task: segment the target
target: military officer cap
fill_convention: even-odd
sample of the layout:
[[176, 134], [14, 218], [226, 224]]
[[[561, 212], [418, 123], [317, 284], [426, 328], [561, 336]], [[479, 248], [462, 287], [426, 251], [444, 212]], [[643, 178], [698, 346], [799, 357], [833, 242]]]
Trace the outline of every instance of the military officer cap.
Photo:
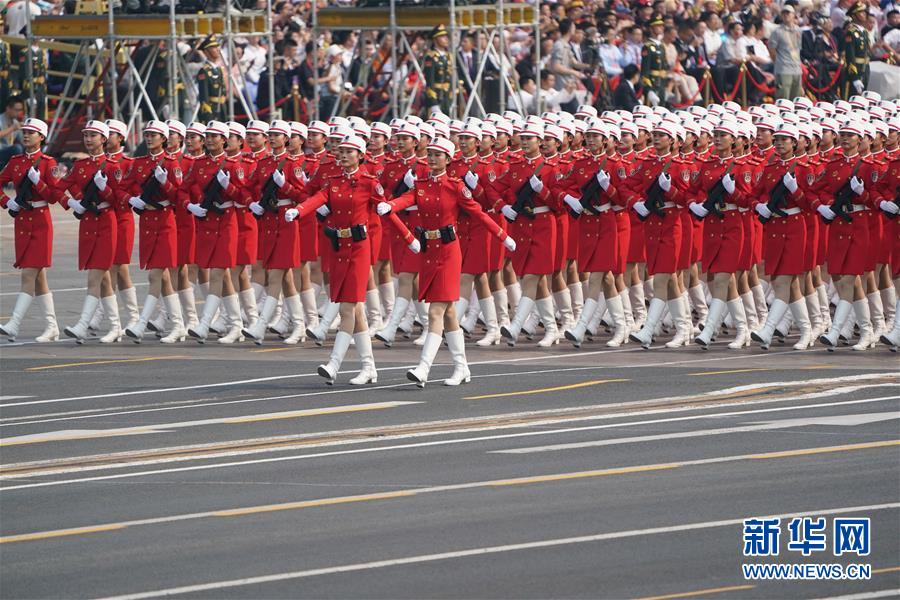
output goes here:
[[443, 152], [449, 157], [454, 154], [455, 148], [451, 141], [443, 138], [436, 138], [430, 142], [428, 146], [428, 150]]
[[441, 122], [432, 122], [428, 124], [430, 124], [434, 130], [435, 134], [435, 137], [449, 138], [451, 134], [449, 125]]
[[288, 122], [283, 120], [274, 120], [270, 125], [268, 131], [268, 135], [277, 134], [281, 134], [289, 138], [291, 134], [291, 128]]
[[229, 135], [235, 135], [243, 140], [246, 136], [246, 130], [244, 126], [239, 123], [230, 120], [227, 124], [229, 128]]
[[27, 118], [21, 128], [24, 131], [32, 131], [42, 135], [45, 139], [48, 134], [48, 125], [43, 121], [36, 118]]
[[459, 137], [472, 137], [478, 140], [481, 140], [482, 134], [481, 128], [476, 122], [472, 121], [465, 124], [463, 128], [459, 133]]
[[851, 16], [855, 14], [868, 11], [867, 10], [866, 4], [862, 2], [855, 2], [847, 11], [846, 15]]
[[114, 119], [107, 119], [105, 122], [111, 134], [112, 133], [117, 133], [124, 138], [127, 134], [127, 126], [124, 122]]
[[202, 137], [206, 136], [206, 127], [203, 123], [197, 122], [192, 122], [187, 129], [185, 134], [192, 133]]
[[355, 150], [361, 153], [365, 153], [366, 149], [366, 144], [365, 140], [358, 136], [354, 135], [348, 135], [343, 138], [339, 145], [339, 148], [347, 148]]
[[177, 120], [173, 119], [169, 119], [165, 122], [169, 129], [170, 133], [177, 133], [183, 138], [186, 133], [186, 129], [184, 124]]
[[434, 139], [436, 137], [435, 130], [433, 126], [427, 123], [420, 123], [419, 126], [420, 136], [426, 136], [430, 139]]
[[390, 126], [382, 122], [376, 122], [371, 125], [372, 134], [380, 134], [386, 137], [391, 137], [391, 130]]
[[302, 123], [294, 121], [291, 121], [290, 124], [292, 136], [295, 135], [300, 137], [304, 140], [308, 138], [308, 129], [306, 125]]
[[90, 132], [97, 133], [104, 137], [108, 139], [109, 135], [109, 129], [107, 125], [101, 121], [95, 120], [89, 120], [85, 126], [82, 131], [85, 132]]
[[268, 134], [269, 124], [264, 121], [258, 120], [249, 120], [246, 130], [247, 133], [257, 133], [265, 135]]
[[168, 138], [170, 133], [169, 126], [165, 122], [158, 120], [151, 120], [144, 126], [144, 133], [157, 133], [164, 137], [164, 138]]
[[443, 24], [442, 24], [435, 27], [432, 31], [430, 36], [432, 40], [442, 36], [447, 36], [449, 35], [447, 30]]
[[229, 134], [229, 128], [227, 124], [223, 122], [214, 120], [208, 122], [206, 126], [206, 135], [215, 134], [227, 138]]
[[651, 27], [654, 26], [662, 26], [665, 24], [662, 16], [658, 14], [657, 14], [652, 17], [652, 18], [649, 24]]
[[210, 34], [199, 44], [198, 49], [204, 51], [211, 48], [216, 48], [220, 46], [217, 39], [214, 34]]

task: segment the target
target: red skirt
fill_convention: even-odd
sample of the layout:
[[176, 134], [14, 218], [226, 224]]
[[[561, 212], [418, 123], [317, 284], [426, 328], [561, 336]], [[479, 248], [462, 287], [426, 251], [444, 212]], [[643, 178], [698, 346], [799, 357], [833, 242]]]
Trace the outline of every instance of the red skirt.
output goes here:
[[300, 260], [303, 262], [311, 262], [319, 259], [318, 234], [318, 224], [314, 213], [299, 220], [300, 245]]
[[553, 253], [554, 271], [565, 270], [567, 261], [566, 256], [568, 245], [570, 217], [565, 213], [555, 215], [557, 224], [556, 233], [556, 241]]
[[118, 230], [116, 213], [110, 209], [105, 209], [98, 216], [89, 211], [84, 213], [79, 224], [79, 244], [78, 253], [80, 270], [109, 270], [114, 263], [113, 259], [116, 251]]
[[233, 208], [228, 208], [221, 214], [210, 210], [205, 218], [198, 220], [197, 229], [197, 240], [196, 255], [197, 265], [202, 268], [232, 268], [236, 266], [237, 256], [238, 228]]
[[145, 210], [140, 217], [139, 244], [139, 258], [140, 268], [146, 270], [172, 268], [177, 267], [177, 232], [174, 214], [170, 208], [159, 210]]
[[285, 221], [284, 215], [290, 207], [284, 206], [279, 208], [277, 213], [266, 212], [257, 224], [262, 234], [259, 258], [262, 262], [265, 269], [279, 269], [284, 270], [299, 267], [301, 262], [300, 226], [297, 220], [290, 222]]
[[589, 273], [602, 273], [616, 270], [619, 266], [619, 243], [617, 221], [616, 216], [610, 209], [600, 215], [584, 214], [578, 219], [580, 234], [579, 239], [578, 267], [580, 272]]
[[237, 265], [251, 265], [257, 262], [259, 238], [257, 221], [251, 210], [244, 208], [235, 208], [235, 212], [238, 229], [237, 260]]
[[[506, 258], [506, 248], [498, 237], [493, 235], [489, 235], [490, 252], [489, 253], [489, 271], [498, 271], [503, 269]], [[508, 222], [502, 215], [491, 211], [490, 215], [494, 222], [498, 224], [505, 233], [508, 228]]]
[[868, 223], [863, 211], [850, 214], [854, 222], [847, 222], [839, 217], [834, 219], [827, 227], [829, 236], [827, 258], [827, 268], [829, 273], [833, 275], [861, 275], [867, 270], [872, 262]]
[[897, 219], [888, 219], [885, 225], [885, 238], [891, 253], [889, 263], [892, 269], [892, 277], [896, 278], [900, 277], [900, 221]]
[[681, 232], [682, 230], [681, 244], [678, 253], [677, 269], [680, 271], [688, 269], [691, 264], [691, 260], [693, 249], [693, 226], [692, 221], [694, 220], [689, 210], [679, 208], [675, 209], [678, 214], [681, 221]]
[[370, 255], [371, 265], [375, 265], [378, 259], [378, 253], [382, 244], [383, 232], [383, 224], [380, 216], [378, 216], [375, 210], [371, 210], [367, 228], [367, 238], [370, 244]]
[[38, 269], [51, 267], [53, 248], [53, 225], [49, 207], [44, 207], [20, 211], [14, 221], [15, 245], [15, 259], [13, 267], [23, 269], [29, 268]]
[[623, 274], [626, 267], [631, 238], [631, 221], [627, 210], [624, 209], [620, 210], [614, 210], [618, 236], [616, 248], [616, 267], [614, 270], [615, 275]]
[[[749, 232], [752, 237], [751, 258], [751, 265], [759, 264], [762, 260], [763, 253], [762, 249], [763, 245], [763, 225], [755, 215], [754, 211], [749, 213], [749, 222], [751, 225]], [[745, 235], [748, 230], [745, 226]]]
[[704, 234], [705, 221], [692, 218], [690, 219], [692, 228], [692, 239], [691, 256], [690, 258], [691, 264], [697, 263], [702, 261], [703, 253], [703, 249], [705, 241]]
[[805, 272], [806, 230], [805, 218], [803, 213], [781, 217], [774, 217], [764, 225], [764, 235], [763, 254], [766, 274], [770, 276], [789, 275], [799, 275]]
[[652, 213], [643, 224], [646, 242], [646, 261], [648, 274], [653, 275], [657, 273], [674, 273], [677, 269], [679, 262], [679, 253], [682, 246], [682, 223], [681, 216], [678, 210], [673, 208], [666, 208], [664, 219]]
[[474, 274], [486, 273], [490, 270], [491, 262], [490, 258], [491, 240], [492, 236], [488, 230], [481, 222], [471, 218], [460, 216], [460, 224], [466, 221], [463, 234], [458, 236], [462, 258], [461, 273]]
[[130, 264], [133, 251], [135, 234], [135, 227], [134, 214], [129, 208], [127, 211], [115, 212], [117, 228], [116, 244], [114, 258], [114, 264]]
[[391, 241], [390, 228], [382, 222], [381, 232], [381, 238], [380, 245], [377, 252], [377, 261], [391, 261]]
[[[409, 250], [407, 242], [392, 225], [390, 229], [392, 270], [395, 274], [400, 273], [415, 273], [419, 271], [420, 263], [418, 256]], [[398, 211], [397, 215], [410, 231], [414, 231], [419, 222], [418, 211]]]
[[368, 281], [371, 265], [371, 244], [366, 240], [355, 242], [350, 239], [340, 239], [337, 253], [330, 248], [331, 256], [329, 260], [329, 276], [331, 298], [332, 302], [339, 302], [356, 303], [365, 301]]
[[737, 267], [739, 271], [747, 271], [753, 266], [753, 255], [755, 243], [754, 232], [752, 221], [757, 219], [755, 211], [739, 211], [742, 219], [744, 236]]
[[[891, 264], [892, 256], [892, 249], [893, 241], [892, 237], [894, 233], [893, 229], [896, 219], [889, 219], [881, 213], [878, 218], [882, 220], [882, 230], [881, 245], [878, 251], [878, 256], [876, 262], [882, 264]], [[900, 255], [894, 257], [894, 260], [900, 260]]]
[[627, 211], [631, 227], [631, 234], [627, 254], [627, 263], [646, 263], [646, 241], [644, 228], [644, 224], [633, 210], [628, 209]]
[[516, 242], [517, 247], [511, 258], [515, 273], [520, 276], [532, 274], [537, 275], [549, 275], [559, 268], [558, 262], [555, 255], [557, 248], [557, 218], [551, 213], [547, 212], [536, 215], [533, 220], [521, 215], [509, 227], [509, 233]]
[[438, 240], [428, 242], [427, 249], [417, 256], [420, 262], [418, 284], [418, 300], [426, 302], [456, 302], [460, 296], [460, 278], [463, 260], [460, 245], [458, 239], [445, 244]]
[[178, 265], [189, 265], [195, 263], [196, 240], [196, 218], [183, 207], [178, 207], [175, 211], [175, 216], [177, 231], [177, 257]]
[[805, 228], [806, 234], [804, 254], [804, 271], [812, 271], [818, 263], [817, 262], [818, 258], [817, 254], [819, 246], [818, 238], [819, 234], [819, 224], [820, 220], [818, 214], [810, 213], [804, 213], [805, 217]]
[[872, 251], [869, 256], [870, 258], [870, 268], [866, 270], [874, 270], [875, 264], [884, 262], [881, 253], [883, 244], [884, 232], [883, 220], [881, 216], [881, 211], [872, 211], [870, 210], [863, 213], [866, 214], [869, 225], [869, 234]]
[[566, 254], [565, 258], [567, 261], [576, 260], [579, 252], [579, 220], [573, 218], [567, 213], [565, 217], [568, 223]]
[[745, 223], [742, 214], [737, 210], [724, 211], [721, 219], [714, 215], [709, 215], [704, 219], [702, 264], [704, 272], [715, 273], [735, 273], [738, 269], [739, 261], [742, 251], [747, 245], [744, 238]]

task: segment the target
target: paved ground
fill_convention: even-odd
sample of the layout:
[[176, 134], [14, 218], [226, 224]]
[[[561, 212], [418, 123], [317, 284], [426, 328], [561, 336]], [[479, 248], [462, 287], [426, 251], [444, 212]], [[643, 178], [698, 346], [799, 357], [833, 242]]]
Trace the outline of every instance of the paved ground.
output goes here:
[[[338, 385], [328, 389], [314, 373], [329, 348], [206, 344], [123, 343], [115, 346], [27, 343], [40, 329], [33, 311], [17, 344], [0, 344], [0, 595], [11, 598], [184, 596], [194, 598], [424, 598], [833, 597], [874, 598], [900, 595], [900, 381], [897, 356], [885, 350], [862, 352], [728, 351], [720, 341], [713, 350], [645, 351], [629, 346], [610, 351], [601, 344], [541, 351], [532, 345], [484, 350], [469, 348], [474, 381], [460, 388], [442, 388], [438, 380], [449, 373], [449, 356], [442, 351], [433, 372], [437, 383], [419, 391], [404, 379], [419, 352], [407, 341], [390, 350], [376, 348], [379, 383], [360, 390], [344, 383], [358, 366], [352, 349]], [[871, 518], [871, 555], [834, 557], [830, 529], [827, 550], [807, 556], [788, 549], [788, 521], [799, 516], [854, 517]], [[871, 565], [871, 578], [860, 581], [764, 581], [744, 579], [740, 565], [779, 563]], [[62, 323], [74, 322], [84, 292], [71, 249], [75, 227], [62, 215], [57, 228], [57, 263], [50, 275]], [[743, 557], [743, 518], [781, 517], [780, 556], [773, 558]], [[12, 227], [2, 218], [0, 236], [0, 316], [10, 315], [18, 278], [9, 269]]]

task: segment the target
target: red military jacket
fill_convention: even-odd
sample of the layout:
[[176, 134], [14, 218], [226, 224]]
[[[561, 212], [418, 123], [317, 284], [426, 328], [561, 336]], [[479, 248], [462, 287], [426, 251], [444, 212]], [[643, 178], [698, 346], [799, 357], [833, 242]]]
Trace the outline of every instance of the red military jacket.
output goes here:
[[255, 167], [249, 179], [245, 182], [243, 194], [240, 203], [247, 204], [259, 200], [266, 184], [276, 169], [280, 168], [285, 175], [285, 185], [278, 190], [277, 195], [282, 198], [289, 198], [299, 202], [299, 196], [305, 187], [301, 175], [295, 174], [294, 164], [295, 160], [285, 150], [276, 156], [270, 154], [262, 158], [255, 163]]
[[794, 166], [793, 176], [798, 180], [798, 190], [794, 193], [787, 192], [786, 197], [788, 199], [787, 204], [784, 208], [799, 208], [804, 209], [808, 208], [808, 202], [804, 190], [814, 183], [815, 177], [815, 168], [803, 163], [799, 158], [795, 157], [785, 161], [775, 156], [762, 167], [761, 175], [753, 190], [753, 196], [750, 203], [752, 208], [759, 204], [767, 204], [770, 199], [770, 192], [782, 181], [785, 174]]
[[617, 172], [619, 164], [616, 158], [605, 154], [599, 155], [586, 155], [573, 162], [567, 170], [561, 171], [558, 175], [562, 175], [556, 190], [558, 201], [562, 204], [566, 194], [581, 199], [583, 187], [602, 170], [606, 171], [610, 176], [610, 187], [604, 192], [600, 187], [600, 193], [596, 203], [601, 204], [609, 202], [620, 206], [621, 198], [615, 185], [620, 182]]
[[[535, 194], [535, 207], [546, 206], [558, 213], [561, 209], [558, 199], [551, 189], [556, 185], [556, 157], [549, 158], [539, 155], [532, 158], [525, 157], [520, 160], [511, 162], [503, 175], [493, 182], [479, 179], [478, 185], [472, 193], [482, 204], [492, 206], [498, 213], [503, 205], [511, 205], [515, 203], [518, 190], [524, 185], [529, 185], [529, 179], [536, 174], [544, 185], [540, 193]], [[481, 198], [482, 194], [487, 195], [486, 199]]]
[[857, 164], [856, 176], [863, 181], [865, 188], [864, 193], [854, 199], [854, 204], [868, 204], [872, 206], [872, 200], [873, 196], [869, 194], [871, 188], [877, 188], [879, 168], [875, 163], [868, 158], [857, 154], [850, 157], [842, 156], [832, 159], [825, 165], [813, 184], [809, 185], [809, 208], [816, 211], [821, 204], [830, 205], [834, 202], [834, 195], [851, 177]]
[[[38, 184], [33, 186], [32, 202], [44, 201], [49, 203], [53, 203], [56, 199], [53, 187], [58, 170], [56, 160], [39, 150], [33, 153], [13, 156], [0, 173], [0, 187], [10, 183], [17, 187], [22, 183], [32, 165], [40, 172], [40, 178]], [[9, 200], [5, 194], [0, 194], [0, 205], [5, 209]]]
[[671, 153], [662, 157], [654, 155], [646, 158], [639, 158], [631, 175], [623, 183], [619, 193], [624, 193], [626, 205], [630, 207], [637, 202], [646, 200], [646, 193], [648, 189], [668, 165], [667, 172], [671, 179], [672, 184], [670, 190], [663, 195], [666, 200], [683, 206], [687, 205], [687, 197], [685, 193], [690, 184], [690, 172], [684, 168], [683, 164], [676, 159], [679, 158]]
[[428, 173], [428, 168], [424, 161], [415, 155], [405, 158], [398, 154], [396, 159], [388, 161], [385, 165], [384, 169], [379, 178], [381, 184], [385, 191], [385, 195], [389, 197], [393, 197], [393, 191], [409, 169], [412, 168], [416, 177], [425, 177]]
[[160, 186], [161, 195], [160, 200], [170, 202], [174, 205], [177, 201], [177, 195], [183, 179], [181, 168], [174, 156], [161, 152], [153, 157], [149, 155], [138, 157], [131, 161], [130, 169], [123, 178], [117, 191], [117, 202], [127, 204], [130, 197], [135, 196], [141, 196], [141, 188], [148, 179], [154, 177], [153, 173], [157, 165], [169, 171], [166, 183]]
[[[505, 169], [506, 164], [500, 161], [496, 154], [492, 154], [486, 157], [482, 157], [476, 153], [469, 157], [465, 157], [461, 156], [450, 163], [447, 168], [447, 173], [449, 177], [463, 181], [466, 174], [469, 170], [473, 170], [475, 174], [479, 177], [479, 181], [484, 178], [491, 183], [495, 182], [502, 174]], [[488, 206], [484, 209], [489, 209], [492, 207]]]
[[101, 167], [107, 178], [107, 185], [103, 191], [98, 193], [103, 202], [109, 202], [112, 208], [116, 198], [113, 186], [115, 180], [115, 170], [122, 170], [120, 165], [110, 162], [105, 154], [100, 154], [92, 157], [76, 160], [67, 175], [57, 181], [54, 186], [57, 201], [68, 210], [68, 204], [64, 199], [66, 193], [77, 199], [82, 199], [84, 189]]
[[222, 192], [222, 196], [225, 201], [240, 201], [243, 196], [243, 182], [237, 168], [241, 164], [237, 159], [229, 161], [224, 153], [214, 157], [206, 155], [195, 160], [192, 169], [185, 178], [182, 187], [182, 192], [189, 203], [202, 203], [205, 188], [220, 169], [231, 174], [231, 183], [228, 188]]
[[131, 207], [128, 203], [129, 196], [124, 196], [121, 190], [122, 182], [130, 171], [133, 163], [135, 159], [125, 154], [122, 149], [114, 153], [107, 153], [107, 160], [115, 166], [112, 171], [113, 177], [108, 181], [108, 185], [112, 185], [115, 197], [115, 202], [114, 207], [117, 213], [131, 213]]

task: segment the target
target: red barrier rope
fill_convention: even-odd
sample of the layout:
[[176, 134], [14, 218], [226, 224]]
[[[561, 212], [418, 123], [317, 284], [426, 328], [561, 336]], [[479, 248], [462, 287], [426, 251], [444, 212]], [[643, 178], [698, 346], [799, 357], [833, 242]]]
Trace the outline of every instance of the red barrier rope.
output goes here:
[[724, 95], [720, 94], [717, 88], [716, 88], [714, 80], [710, 80], [710, 89], [717, 100], [721, 103], [728, 101], [733, 101], [738, 92], [744, 76], [744, 69], [740, 69], [739, 74], [732, 91], [728, 94]]
[[807, 89], [817, 94], [825, 93], [831, 90], [836, 84], [842, 73], [843, 69], [843, 64], [839, 64], [831, 81], [823, 88], [817, 88], [810, 83], [809, 76], [810, 68], [803, 64], [802, 70], [803, 82]]
[[[275, 102], [275, 107], [279, 107], [293, 97], [290, 95]], [[257, 116], [262, 115], [268, 113], [270, 109], [269, 104], [257, 111]], [[248, 115], [244, 114], [235, 114], [234, 116], [235, 120], [240, 119], [247, 119], [252, 118]]]
[[747, 78], [751, 83], [754, 87], [766, 94], [773, 95], [775, 92], [775, 88], [773, 87], [766, 86], [764, 82], [760, 83], [756, 82], [753, 77], [750, 73], [749, 67], [745, 67], [746, 74]]
[[697, 91], [690, 99], [683, 103], [679, 103], [671, 102], [673, 108], [685, 108], [694, 105], [697, 99], [703, 91], [703, 87], [710, 76], [709, 71], [705, 71], [704, 75], [698, 83], [698, 87]]

